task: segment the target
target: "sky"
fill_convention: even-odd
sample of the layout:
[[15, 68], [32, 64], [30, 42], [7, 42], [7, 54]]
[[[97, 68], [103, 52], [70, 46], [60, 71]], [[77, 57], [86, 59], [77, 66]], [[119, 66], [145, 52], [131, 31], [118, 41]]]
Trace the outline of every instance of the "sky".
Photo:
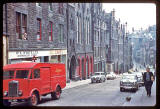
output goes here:
[[141, 28], [145, 29], [149, 26], [157, 24], [156, 23], [156, 4], [152, 3], [103, 3], [103, 7], [102, 8], [108, 13], [112, 11], [114, 7], [115, 11], [115, 16], [118, 21], [120, 17], [121, 24], [125, 24], [123, 23], [127, 22], [127, 30], [130, 32], [132, 32], [132, 27], [134, 27], [134, 30], [137, 30]]

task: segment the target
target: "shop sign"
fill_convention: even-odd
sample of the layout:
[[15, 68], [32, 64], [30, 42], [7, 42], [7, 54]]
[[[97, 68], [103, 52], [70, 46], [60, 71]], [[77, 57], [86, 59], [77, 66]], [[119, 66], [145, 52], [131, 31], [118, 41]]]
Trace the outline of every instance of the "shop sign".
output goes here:
[[19, 57], [28, 57], [37, 56], [38, 52], [39, 51], [16, 51], [16, 56]]
[[51, 50], [50, 55], [62, 55], [67, 54], [67, 50]]

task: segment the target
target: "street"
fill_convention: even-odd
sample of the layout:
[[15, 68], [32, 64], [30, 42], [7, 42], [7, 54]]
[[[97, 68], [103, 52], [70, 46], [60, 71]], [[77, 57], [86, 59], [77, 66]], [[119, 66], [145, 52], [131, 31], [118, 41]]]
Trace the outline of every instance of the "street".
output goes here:
[[[39, 106], [154, 106], [156, 102], [156, 86], [155, 81], [152, 87], [152, 95], [150, 98], [146, 96], [146, 93], [144, 87], [140, 87], [138, 91], [136, 93], [131, 91], [120, 92], [119, 88], [119, 84], [120, 78], [118, 78], [114, 80], [106, 80], [106, 82], [100, 83], [91, 83], [79, 86], [72, 88], [66, 89], [62, 91], [61, 98], [58, 100], [51, 100], [51, 96], [49, 95], [45, 96], [42, 100], [38, 105]], [[130, 102], [126, 101], [126, 97], [129, 97], [127, 96], [131, 97], [131, 101]], [[26, 105], [26, 103], [23, 103], [19, 104], [14, 106], [22, 106]], [[152, 99], [151, 102], [149, 102], [150, 100], [148, 99]]]

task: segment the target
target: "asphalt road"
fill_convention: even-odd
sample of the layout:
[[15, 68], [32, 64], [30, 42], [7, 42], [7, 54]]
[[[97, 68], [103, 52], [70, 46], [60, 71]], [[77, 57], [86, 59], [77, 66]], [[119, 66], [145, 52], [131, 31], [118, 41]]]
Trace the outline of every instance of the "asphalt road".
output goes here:
[[[119, 86], [120, 78], [118, 78], [114, 80], [106, 80], [106, 82], [100, 83], [91, 83], [83, 85], [68, 89], [63, 90], [61, 96], [62, 97], [58, 100], [51, 100], [51, 98], [50, 94], [44, 97], [43, 97], [42, 101], [37, 105], [39, 106], [125, 106], [127, 101], [126, 102], [126, 97], [130, 97], [135, 98], [134, 96], [139, 96], [144, 89], [144, 87], [140, 87], [138, 91], [136, 92], [129, 91], [121, 92]], [[23, 106], [27, 105], [26, 103], [22, 103], [20, 104], [16, 104], [13, 106]], [[134, 105], [136, 105], [135, 102]]]
[[61, 93], [61, 98], [58, 100], [51, 100], [49, 95], [43, 98], [42, 102], [37, 106], [122, 106], [126, 101], [126, 97], [128, 96], [132, 96], [136, 93], [127, 91], [125, 92], [120, 92], [119, 88], [119, 84], [120, 78], [118, 78], [114, 80], [106, 80], [106, 82], [102, 83], [92, 83], [85, 85], [79, 86], [72, 88], [64, 90], [62, 94]]

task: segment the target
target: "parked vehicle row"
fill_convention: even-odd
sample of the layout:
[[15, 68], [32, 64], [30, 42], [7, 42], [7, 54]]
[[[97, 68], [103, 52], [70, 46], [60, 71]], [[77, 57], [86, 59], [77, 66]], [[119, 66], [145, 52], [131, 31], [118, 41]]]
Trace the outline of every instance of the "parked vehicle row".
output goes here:
[[91, 76], [91, 83], [98, 82], [105, 82], [106, 78], [108, 81], [108, 79], [112, 79], [112, 80], [116, 78], [116, 74], [113, 72], [106, 73], [102, 72], [95, 72], [93, 76]]

